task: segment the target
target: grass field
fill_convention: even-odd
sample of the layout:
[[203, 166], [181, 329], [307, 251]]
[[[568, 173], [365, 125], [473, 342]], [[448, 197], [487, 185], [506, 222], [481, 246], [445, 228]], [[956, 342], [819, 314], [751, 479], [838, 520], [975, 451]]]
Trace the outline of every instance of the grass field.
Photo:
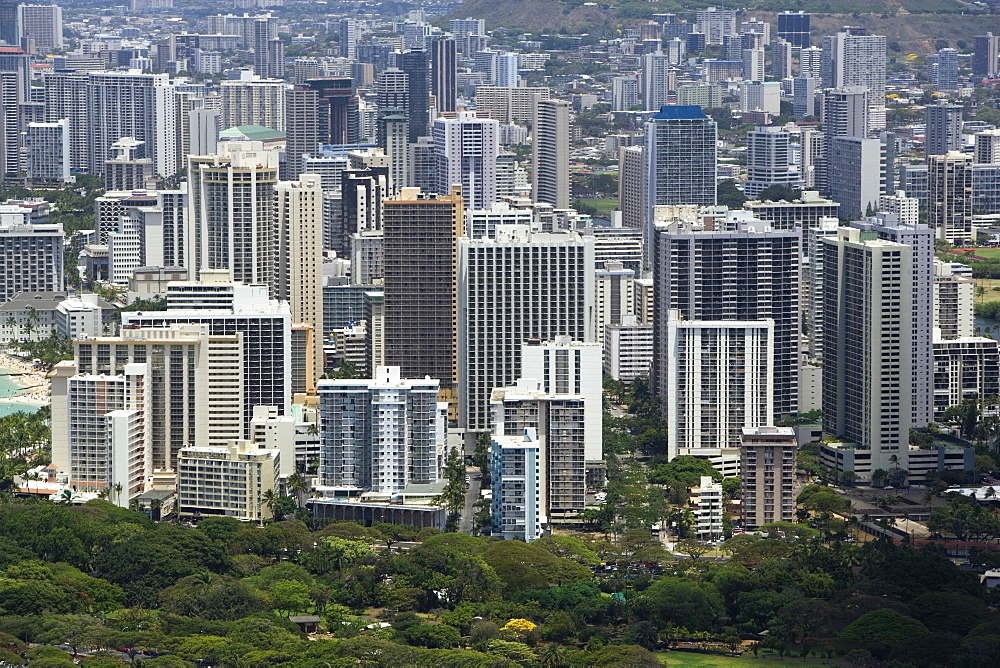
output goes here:
[[660, 652], [655, 655], [667, 666], [702, 667], [707, 668], [712, 667], [751, 668], [755, 667], [764, 668], [774, 668], [780, 666], [798, 666], [840, 665], [834, 662], [808, 661], [791, 658], [780, 659], [776, 656], [763, 656], [759, 658], [755, 658], [751, 655], [736, 657], [717, 656], [685, 652]]
[[993, 288], [1000, 288], [1000, 279], [994, 279], [978, 278], [976, 281], [977, 288], [981, 287], [984, 288], [984, 293], [979, 297], [978, 292], [974, 298], [974, 304], [987, 302], [1000, 301], [1000, 291]]
[[610, 198], [608, 199], [580, 199], [574, 201], [581, 203], [586, 206], [595, 208], [600, 214], [606, 214], [618, 209], [618, 198]]
[[[973, 255], [993, 260], [1000, 260], [1000, 248], [976, 248], [967, 250], [973, 250]], [[960, 251], [959, 255], [961, 255]]]

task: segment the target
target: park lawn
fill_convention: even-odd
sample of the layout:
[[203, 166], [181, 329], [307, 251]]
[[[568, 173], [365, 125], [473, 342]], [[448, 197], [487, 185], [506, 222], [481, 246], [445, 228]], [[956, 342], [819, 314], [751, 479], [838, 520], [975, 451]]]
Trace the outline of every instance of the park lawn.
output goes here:
[[991, 260], [995, 260], [1000, 259], [1000, 248], [978, 248], [974, 250], [974, 255], [983, 257], [987, 258]]
[[609, 213], [618, 209], [618, 198], [609, 198], [605, 199], [584, 199], [576, 200], [588, 206], [593, 207], [600, 213], [605, 214]]
[[1000, 291], [993, 288], [1000, 288], [1000, 279], [976, 278], [977, 289], [979, 287], [985, 288], [982, 296], [977, 295], [973, 298], [975, 304], [988, 302], [1000, 301]]
[[762, 656], [756, 659], [750, 653], [739, 657], [730, 657], [689, 652], [672, 651], [655, 653], [656, 657], [666, 666], [703, 667], [713, 667], [751, 668], [755, 666], [763, 668], [774, 668], [779, 666], [798, 665], [824, 665], [817, 661], [808, 662], [788, 657], [784, 659], [774, 656]]

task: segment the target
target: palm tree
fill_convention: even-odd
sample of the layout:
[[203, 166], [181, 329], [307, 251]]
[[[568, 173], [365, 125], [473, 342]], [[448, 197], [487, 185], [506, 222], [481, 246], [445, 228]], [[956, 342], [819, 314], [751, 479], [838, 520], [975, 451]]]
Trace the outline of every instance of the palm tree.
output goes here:
[[280, 496], [272, 489], [268, 489], [262, 493], [262, 501], [276, 519], [277, 519], [277, 508]]
[[308, 480], [300, 472], [295, 472], [290, 475], [286, 483], [287, 489], [295, 494], [296, 500], [296, 508], [301, 509], [304, 505], [304, 498], [311, 490], [311, 486]]
[[539, 656], [539, 663], [543, 666], [554, 668], [562, 667], [566, 665], [566, 660], [565, 651], [562, 646], [555, 642], [549, 642], [540, 649]]
[[120, 500], [121, 495], [123, 491], [123, 487], [120, 482], [116, 482], [112, 488], [115, 498], [115, 500], [116, 506]]
[[73, 498], [74, 494], [72, 490], [68, 489], [64, 489], [60, 495], [60, 499], [64, 504], [69, 505]]
[[307, 428], [306, 433], [311, 436], [315, 436], [319, 435], [319, 426], [317, 422], [310, 422]]
[[150, 518], [154, 521], [158, 521], [161, 519], [162, 503], [162, 499], [153, 499], [150, 504]]

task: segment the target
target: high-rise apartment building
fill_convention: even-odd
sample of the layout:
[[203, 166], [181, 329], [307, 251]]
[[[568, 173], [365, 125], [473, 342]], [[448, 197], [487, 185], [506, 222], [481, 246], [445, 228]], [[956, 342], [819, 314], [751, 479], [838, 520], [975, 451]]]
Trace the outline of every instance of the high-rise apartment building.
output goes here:
[[881, 197], [888, 193], [887, 178], [887, 164], [886, 145], [879, 139], [868, 139], [860, 137], [833, 137], [829, 140], [827, 154], [829, 189], [831, 199], [839, 203], [842, 214], [846, 216], [859, 216], [874, 213]]
[[941, 48], [937, 54], [937, 64], [935, 82], [937, 90], [954, 90], [958, 88], [959, 75], [958, 64], [958, 53], [955, 49], [949, 48]]
[[61, 119], [53, 122], [36, 122], [28, 123], [25, 133], [26, 168], [28, 179], [34, 184], [63, 184], [72, 182], [74, 178], [71, 173], [71, 151], [69, 119]]
[[340, 20], [339, 29], [339, 39], [340, 53], [341, 57], [347, 58], [352, 60], [357, 58], [357, 45], [360, 34], [360, 28], [356, 19], [350, 18], [344, 18]]
[[1000, 129], [995, 129], [978, 132], [974, 135], [974, 141], [973, 162], [976, 164], [996, 164], [1000, 163]]
[[612, 79], [612, 111], [625, 111], [630, 109], [639, 103], [639, 79], [634, 75], [626, 75], [616, 77]]
[[791, 43], [793, 47], [801, 48], [805, 48], [809, 47], [810, 41], [810, 29], [811, 15], [803, 12], [782, 12], [777, 15], [777, 36]]
[[377, 367], [371, 379], [323, 381], [319, 382], [321, 441], [319, 475], [320, 486], [335, 488], [341, 494], [355, 495], [366, 492], [388, 497], [397, 496], [407, 485], [434, 483], [442, 477], [445, 454], [445, 422], [444, 407], [438, 405], [439, 380], [430, 378], [404, 379], [398, 366]]
[[455, 39], [450, 37], [435, 38], [431, 43], [431, 93], [434, 97], [437, 112], [448, 112], [456, 110], [457, 90], [457, 56]]
[[926, 127], [925, 136], [925, 156], [942, 155], [952, 151], [961, 151], [964, 145], [963, 132], [963, 106], [955, 104], [948, 104], [942, 101], [935, 105], [927, 105], [925, 112]]
[[106, 489], [112, 502], [127, 508], [131, 499], [144, 491], [145, 482], [152, 470], [148, 449], [149, 427], [149, 364], [126, 364], [120, 374], [113, 375], [78, 373], [72, 362], [63, 362], [56, 366], [52, 381], [53, 462], [68, 478], [68, 482], [75, 490], [95, 492]]
[[[546, 391], [544, 385], [533, 379], [519, 379], [514, 385], [494, 389], [489, 400], [493, 415], [494, 449], [505, 440], [531, 433], [537, 434], [539, 462], [537, 500], [539, 510], [528, 515], [538, 515], [543, 521], [563, 521], [576, 517], [585, 504], [586, 488], [586, 468], [584, 434], [580, 427], [587, 413], [582, 396], [575, 392], [559, 393]], [[503, 529], [506, 510], [501, 503], [499, 515], [494, 514], [494, 522]], [[501, 479], [500, 492], [508, 492], [512, 489]]]
[[428, 376], [439, 381], [443, 399], [453, 402], [456, 379], [456, 276], [457, 256], [456, 240], [464, 234], [464, 200], [456, 188], [448, 195], [424, 194], [415, 189], [403, 189], [398, 197], [384, 200], [384, 315], [385, 359], [387, 365], [399, 368], [405, 378], [421, 378]]
[[774, 80], [781, 81], [792, 77], [793, 73], [792, 62], [793, 44], [780, 37], [771, 44], [772, 66], [772, 77]]
[[874, 234], [880, 239], [908, 246], [911, 250], [911, 301], [910, 308], [912, 319], [909, 329], [912, 333], [910, 374], [912, 383], [911, 395], [913, 408], [910, 418], [910, 425], [915, 428], [924, 428], [931, 420], [931, 391], [932, 379], [931, 356], [934, 320], [934, 232], [930, 227], [917, 223], [905, 224], [893, 217], [880, 214], [876, 217], [850, 223], [852, 227]]
[[671, 74], [673, 65], [669, 56], [661, 51], [643, 54], [641, 62], [642, 68], [641, 75], [643, 104], [646, 111], [657, 111], [669, 102], [669, 92], [673, 87], [671, 83]]
[[543, 452], [536, 428], [525, 428], [521, 434], [508, 435], [494, 431], [491, 441], [491, 467], [493, 495], [491, 505], [494, 534], [506, 540], [522, 540], [529, 543], [543, 536], [543, 526], [548, 520], [544, 513], [544, 504], [542, 500], [543, 472]]
[[19, 4], [18, 0], [0, 0], [0, 43], [4, 43], [12, 46], [18, 44], [17, 21], [17, 8]]
[[646, 219], [646, 168], [643, 145], [624, 147], [619, 149], [619, 208], [622, 213], [622, 226], [629, 229], [642, 230]]
[[279, 301], [288, 301], [293, 323], [304, 323], [312, 326], [312, 359], [306, 361], [309, 366], [304, 390], [311, 390], [324, 372], [322, 337], [323, 318], [322, 275], [323, 252], [322, 205], [322, 189], [320, 176], [315, 174], [302, 174], [297, 181], [280, 181], [275, 188], [275, 223], [276, 247], [273, 294]]
[[747, 134], [747, 178], [744, 184], [744, 194], [751, 199], [755, 198], [764, 190], [773, 185], [779, 185], [795, 188], [801, 188], [801, 177], [797, 166], [792, 159], [790, 145], [792, 136], [780, 127], [759, 126]]
[[346, 76], [332, 76], [306, 80], [305, 84], [316, 90], [319, 95], [319, 136], [321, 144], [346, 144], [358, 142], [364, 135], [361, 130], [360, 107], [359, 99], [355, 91], [353, 78]]
[[716, 148], [717, 124], [696, 106], [664, 106], [646, 125], [646, 140], [645, 145], [647, 197], [646, 219], [651, 221], [653, 207], [660, 205], [694, 204], [699, 205], [716, 205]]
[[62, 224], [0, 224], [0, 304], [23, 292], [58, 292], [64, 289], [64, 236]]
[[512, 225], [497, 230], [497, 239], [459, 239], [458, 300], [458, 352], [459, 420], [461, 426], [472, 431], [490, 430], [489, 397], [494, 388], [507, 386], [530, 371], [522, 366], [522, 344], [531, 339], [550, 341], [561, 335], [586, 343], [594, 341], [594, 239], [570, 233], [532, 234], [528, 228]]
[[662, 327], [654, 327], [655, 344], [664, 358], [655, 357], [657, 386], [665, 389], [660, 396], [666, 427], [669, 459], [682, 455], [693, 455], [735, 461], [742, 428], [769, 424], [774, 416], [775, 322], [768, 318], [749, 320], [685, 320], [678, 309], [670, 309], [656, 320]]
[[849, 86], [862, 86], [868, 88], [871, 93], [867, 103], [871, 107], [885, 107], [884, 101], [886, 80], [886, 37], [882, 35], [858, 35], [844, 30], [835, 35], [823, 37], [823, 52], [822, 75], [824, 88], [841, 88]]
[[971, 155], [955, 152], [951, 152], [941, 155], [932, 155], [928, 157], [928, 187], [927, 198], [928, 224], [935, 229], [937, 238], [948, 243], [957, 244], [972, 238], [973, 199], [972, 194], [973, 168]]
[[141, 190], [145, 188], [148, 181], [153, 178], [154, 166], [152, 159], [145, 157], [145, 149], [144, 142], [140, 142], [131, 137], [122, 137], [111, 145], [110, 150], [111, 156], [104, 164], [105, 191], [120, 191]]
[[823, 92], [823, 113], [822, 118], [824, 134], [828, 141], [835, 137], [867, 137], [869, 128], [867, 108], [871, 92], [864, 87], [856, 86], [852, 86], [839, 89], [828, 89]]
[[90, 118], [90, 114], [87, 102], [87, 86], [88, 76], [86, 72], [57, 71], [47, 74], [43, 80], [45, 116], [46, 122], [57, 122], [64, 118], [68, 119], [70, 142], [70, 169], [88, 170], [90, 168], [89, 141], [88, 137]]
[[497, 178], [496, 167], [499, 150], [499, 122], [491, 119], [478, 118], [474, 112], [459, 111], [454, 118], [439, 118], [435, 120], [433, 130], [438, 184], [437, 193], [449, 193], [454, 185], [461, 185], [461, 195], [467, 207], [473, 209], [489, 208], [496, 200]]
[[705, 34], [706, 44], [721, 44], [725, 36], [737, 34], [736, 10], [718, 10], [714, 6], [697, 12], [695, 32]]
[[875, 238], [876, 234], [853, 228], [840, 228], [836, 238], [824, 238], [824, 335], [822, 408], [824, 417], [824, 432], [851, 445], [836, 449], [844, 470], [851, 470], [862, 480], [869, 480], [875, 469], [907, 468], [912, 399], [912, 249], [907, 245]]
[[570, 205], [569, 152], [569, 102], [562, 100], [537, 100], [533, 127], [532, 157], [533, 167], [533, 201], [547, 203], [558, 209], [567, 209]]
[[74, 341], [74, 356], [77, 373], [95, 376], [122, 376], [128, 364], [150, 364], [146, 385], [147, 404], [148, 459], [151, 470], [175, 471], [179, 449], [195, 443], [216, 447], [225, 445], [228, 440], [242, 437], [244, 428], [244, 373], [242, 336], [237, 333], [226, 335], [210, 334], [208, 326], [203, 324], [175, 324], [163, 327], [124, 328], [118, 337], [83, 337]]
[[547, 341], [529, 340], [521, 347], [522, 375], [538, 381], [540, 390], [550, 395], [574, 395], [582, 399], [582, 416], [573, 427], [578, 440], [582, 443], [585, 462], [595, 462], [603, 459], [602, 413], [603, 407], [602, 368], [602, 344], [574, 341], [565, 336], [556, 336], [554, 340]]
[[121, 314], [123, 330], [131, 325], [161, 328], [184, 323], [208, 325], [210, 335], [241, 335], [243, 348], [244, 434], [248, 433], [254, 405], [277, 406], [280, 413], [284, 415], [291, 400], [291, 319], [288, 304], [269, 299], [267, 287], [234, 284], [226, 271], [203, 271], [199, 281], [170, 283], [167, 290], [168, 310], [157, 312], [129, 312]]
[[794, 522], [795, 501], [793, 497], [796, 455], [798, 444], [794, 430], [789, 427], [762, 426], [742, 429], [740, 450], [742, 493], [741, 511], [745, 528], [749, 530], [775, 522]]
[[153, 159], [156, 173], [164, 177], [173, 176], [182, 166], [179, 160], [176, 135], [177, 121], [173, 86], [167, 74], [149, 74], [134, 70], [118, 72], [106, 71], [89, 73], [86, 89], [86, 108], [88, 116], [88, 133], [89, 171], [94, 174], [103, 175], [104, 163], [109, 159], [112, 145], [122, 137], [131, 137], [145, 143], [147, 156]]
[[17, 4], [17, 31], [19, 39], [27, 38], [34, 39], [35, 47], [39, 52], [44, 53], [63, 47], [63, 30], [62, 9], [56, 5]]
[[[654, 349], [653, 386], [658, 396], [665, 397], [679, 389], [668, 377], [671, 351], [669, 312], [676, 309], [675, 330], [700, 326], [708, 321], [718, 336], [733, 334], [724, 330], [735, 320], [738, 337], [745, 339], [738, 324], [771, 320], [773, 333], [770, 344], [773, 349], [773, 417], [778, 419], [797, 412], [800, 341], [800, 233], [796, 231], [766, 231], [754, 229], [752, 222], [740, 231], [728, 232], [704, 231], [689, 223], [657, 225], [653, 240], [654, 316]], [[716, 409], [723, 412], [728, 407], [721, 403]], [[747, 326], [759, 329], [764, 325], [752, 324]], [[688, 333], [675, 331], [677, 337]], [[759, 339], [763, 331], [753, 334]]]
[[221, 95], [221, 123], [223, 129], [246, 125], [259, 125], [281, 132], [286, 130], [286, 86], [284, 80], [254, 77], [246, 80], [223, 80], [220, 85]]
[[278, 180], [279, 152], [266, 150], [260, 142], [233, 142], [219, 142], [219, 154], [207, 156], [189, 156], [189, 214], [188, 261], [185, 265], [196, 276], [204, 270], [223, 269], [229, 271], [232, 280], [248, 284], [273, 285], [275, 261], [277, 246], [275, 235], [275, 186]]
[[976, 281], [972, 278], [955, 274], [950, 264], [935, 259], [934, 262], [933, 311], [934, 340], [947, 340], [974, 336], [974, 300]]
[[961, 405], [965, 401], [997, 396], [1000, 391], [1000, 350], [995, 339], [970, 335], [948, 340], [934, 340], [934, 370], [933, 407], [936, 420], [944, 418], [944, 413], [949, 407]]
[[377, 143], [389, 159], [389, 193], [396, 196], [402, 188], [409, 185], [409, 170], [410, 147], [408, 141], [408, 133], [409, 123], [407, 115], [404, 110], [392, 108], [385, 108], [378, 111]]

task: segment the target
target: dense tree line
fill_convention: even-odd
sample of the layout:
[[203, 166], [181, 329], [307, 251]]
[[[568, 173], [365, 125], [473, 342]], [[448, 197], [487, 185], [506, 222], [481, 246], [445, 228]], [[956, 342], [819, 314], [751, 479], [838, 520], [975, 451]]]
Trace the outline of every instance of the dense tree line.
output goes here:
[[[206, 518], [195, 528], [154, 521], [101, 500], [77, 506], [28, 501], [0, 503], [0, 648], [8, 665], [69, 666], [70, 654], [52, 647], [32, 649], [24, 659], [25, 643], [62, 644], [72, 651], [121, 649], [162, 655], [142, 662], [151, 666], [235, 665], [316, 666], [541, 666], [659, 665], [653, 652], [695, 644], [725, 653], [740, 646], [740, 638], [755, 640], [754, 651], [848, 657], [866, 655], [901, 666], [981, 666], [1000, 659], [1000, 617], [988, 608], [991, 597], [975, 576], [958, 568], [938, 550], [879, 541], [862, 545], [818, 541], [814, 530], [789, 524], [776, 538], [742, 535], [727, 541], [727, 563], [698, 558], [674, 561], [632, 531], [612, 540], [551, 536], [530, 544], [431, 531], [401, 530], [419, 543], [406, 553], [386, 551], [385, 541], [399, 541], [401, 528], [340, 523], [311, 528], [297, 520], [258, 527], [226, 518]], [[314, 613], [331, 633], [310, 641], [287, 616]], [[823, 489], [811, 489], [806, 501], [820, 508], [836, 504]], [[647, 566], [653, 559], [668, 564], [662, 575]]]

